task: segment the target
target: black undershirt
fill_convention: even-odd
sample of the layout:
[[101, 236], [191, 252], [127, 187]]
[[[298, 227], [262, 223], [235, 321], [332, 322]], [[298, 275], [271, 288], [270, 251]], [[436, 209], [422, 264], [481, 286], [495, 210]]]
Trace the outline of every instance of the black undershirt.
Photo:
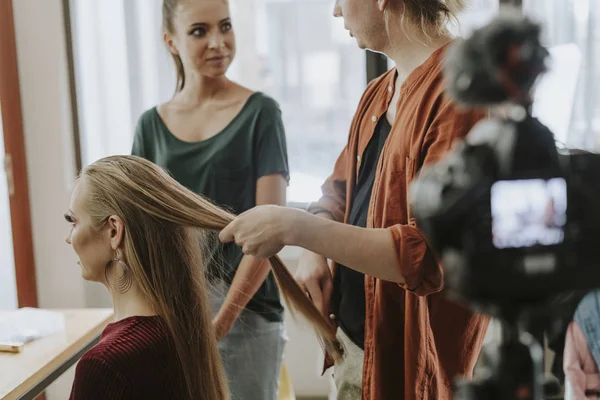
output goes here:
[[[338, 303], [337, 321], [340, 327], [352, 341], [362, 349], [364, 348], [364, 333], [366, 313], [364, 282], [364, 274], [343, 266], [339, 265], [336, 271], [336, 292], [339, 296]], [[351, 208], [348, 223], [355, 226], [366, 227], [368, 211], [370, 200], [380, 155], [391, 128], [386, 118], [382, 116], [362, 156], [357, 183], [352, 193]]]

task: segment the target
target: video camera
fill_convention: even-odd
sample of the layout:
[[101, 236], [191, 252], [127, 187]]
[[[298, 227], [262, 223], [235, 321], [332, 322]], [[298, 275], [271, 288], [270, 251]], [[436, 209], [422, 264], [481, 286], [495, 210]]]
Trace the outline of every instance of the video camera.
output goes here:
[[548, 306], [558, 294], [578, 290], [590, 290], [600, 286], [600, 207], [595, 206], [600, 198], [600, 156], [583, 151], [558, 151], [552, 132], [531, 115], [531, 92], [537, 79], [546, 70], [548, 52], [540, 43], [540, 26], [506, 8], [497, 18], [465, 40], [458, 41], [448, 50], [444, 72], [449, 93], [457, 103], [467, 107], [488, 107], [503, 115], [483, 120], [438, 163], [424, 166], [410, 188], [411, 209], [419, 227], [443, 261], [446, 292], [469, 302], [477, 309], [498, 317], [503, 323], [503, 339], [496, 362], [485, 381], [459, 384], [457, 392], [459, 398], [512, 399], [544, 399], [543, 353], [542, 348], [543, 332], [550, 319], [535, 317], [548, 312]]

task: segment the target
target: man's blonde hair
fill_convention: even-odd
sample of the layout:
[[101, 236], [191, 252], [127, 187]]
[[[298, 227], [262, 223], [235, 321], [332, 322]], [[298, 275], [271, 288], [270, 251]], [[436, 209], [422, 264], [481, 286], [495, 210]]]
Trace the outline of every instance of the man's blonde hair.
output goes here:
[[420, 29], [423, 38], [428, 39], [448, 34], [448, 25], [453, 22], [458, 23], [458, 14], [465, 9], [465, 0], [392, 0], [392, 3], [400, 9], [402, 17], [402, 24], [407, 22]]

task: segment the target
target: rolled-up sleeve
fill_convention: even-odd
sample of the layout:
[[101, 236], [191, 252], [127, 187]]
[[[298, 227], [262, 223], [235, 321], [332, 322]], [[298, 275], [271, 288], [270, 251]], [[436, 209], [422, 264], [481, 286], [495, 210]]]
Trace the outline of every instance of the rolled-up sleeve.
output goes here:
[[436, 258], [435, 253], [430, 249], [428, 244], [421, 232], [413, 225], [395, 225], [389, 228], [396, 246], [398, 258], [398, 263], [404, 282], [400, 283], [401, 287], [418, 295], [423, 296], [440, 291], [443, 287], [443, 272], [440, 264]]
[[[408, 224], [393, 225], [389, 229], [393, 238], [397, 252], [399, 269], [405, 281], [399, 285], [418, 295], [422, 296], [441, 291], [443, 287], [443, 269], [438, 256], [416, 224], [413, 218]], [[464, 138], [478, 121], [487, 116], [487, 113], [482, 110], [460, 110], [450, 102], [446, 102], [439, 111], [425, 135], [421, 150], [416, 173], [424, 165], [437, 162], [449, 151], [457, 140]]]

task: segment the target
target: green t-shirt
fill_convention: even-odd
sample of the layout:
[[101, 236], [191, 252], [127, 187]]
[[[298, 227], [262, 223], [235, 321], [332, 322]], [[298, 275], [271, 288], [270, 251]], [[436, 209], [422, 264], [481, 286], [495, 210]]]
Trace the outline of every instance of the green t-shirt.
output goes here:
[[[249, 98], [237, 116], [220, 132], [211, 138], [198, 142], [184, 142], [175, 137], [164, 124], [155, 107], [145, 112], [138, 121], [132, 150], [132, 154], [148, 159], [165, 169], [180, 183], [196, 193], [204, 195], [218, 204], [238, 214], [256, 206], [256, 182], [260, 177], [279, 173], [289, 180], [289, 171], [285, 135], [280, 109], [276, 101], [262, 93], [256, 91]], [[260, 314], [270, 321], [283, 321], [283, 310], [274, 277], [271, 272], [266, 280], [249, 303], [247, 308]], [[231, 283], [243, 254], [241, 249], [234, 244], [223, 245], [221, 261], [225, 270], [223, 276], [227, 283]]]

